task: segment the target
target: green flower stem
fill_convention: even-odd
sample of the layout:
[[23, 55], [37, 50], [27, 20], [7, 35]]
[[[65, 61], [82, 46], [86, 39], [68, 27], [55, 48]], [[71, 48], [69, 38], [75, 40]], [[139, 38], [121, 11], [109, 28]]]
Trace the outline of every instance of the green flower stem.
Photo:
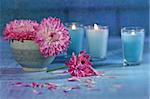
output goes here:
[[47, 70], [47, 72], [51, 72], [57, 70], [67, 68], [67, 66], [63, 66], [61, 67], [49, 70]]

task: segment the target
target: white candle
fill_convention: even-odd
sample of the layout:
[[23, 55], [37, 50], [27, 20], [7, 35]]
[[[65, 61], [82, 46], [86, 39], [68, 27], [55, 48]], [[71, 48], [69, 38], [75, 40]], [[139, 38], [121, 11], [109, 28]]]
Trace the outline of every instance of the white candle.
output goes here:
[[96, 24], [93, 25], [95, 26], [90, 27], [92, 26], [87, 27], [86, 30], [87, 37], [88, 43], [88, 50], [93, 60], [96, 59], [102, 60], [106, 58], [107, 48], [108, 32], [108, 28], [105, 26], [100, 26]]

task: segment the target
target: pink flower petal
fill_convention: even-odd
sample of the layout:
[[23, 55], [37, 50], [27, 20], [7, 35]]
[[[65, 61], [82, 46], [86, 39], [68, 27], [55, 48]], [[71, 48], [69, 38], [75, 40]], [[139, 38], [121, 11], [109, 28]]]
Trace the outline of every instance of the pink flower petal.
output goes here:
[[15, 85], [19, 85], [23, 83], [22, 82], [15, 82]]
[[20, 86], [25, 87], [31, 87], [31, 85], [29, 84], [23, 84]]
[[104, 76], [104, 72], [98, 72], [99, 76]]
[[32, 82], [31, 85], [33, 88], [37, 88], [37, 87], [41, 88], [45, 86], [44, 85], [36, 82]]
[[93, 79], [89, 78], [87, 80], [86, 78], [83, 82], [83, 84], [89, 88], [93, 88], [95, 85], [95, 81]]
[[31, 86], [34, 88], [40, 87], [38, 86], [40, 85], [36, 82], [32, 82]]
[[76, 77], [72, 76], [74, 77], [68, 78], [68, 81], [79, 81], [81, 80], [77, 77]]
[[69, 86], [73, 89], [79, 89], [81, 87], [78, 85], [74, 86]]
[[47, 87], [49, 90], [53, 90], [57, 88], [58, 86], [58, 84], [52, 83], [46, 83], [44, 84], [48, 86]]
[[79, 89], [81, 87], [78, 85], [74, 86], [68, 86], [64, 89], [64, 93], [68, 93], [70, 91], [74, 89]]
[[36, 91], [38, 90], [33, 89], [33, 93], [37, 94], [38, 94], [38, 95], [43, 93], [40, 91]]

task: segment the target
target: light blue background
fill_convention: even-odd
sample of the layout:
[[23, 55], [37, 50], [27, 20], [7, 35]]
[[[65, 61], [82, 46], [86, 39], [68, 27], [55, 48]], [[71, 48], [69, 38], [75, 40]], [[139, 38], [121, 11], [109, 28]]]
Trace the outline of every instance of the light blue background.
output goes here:
[[148, 0], [0, 0], [0, 31], [1, 33], [6, 23], [14, 19], [32, 19], [40, 21], [43, 17], [53, 16], [54, 17], [59, 17], [64, 22], [68, 22], [77, 21], [83, 24], [89, 24], [98, 23], [102, 25], [108, 25], [110, 29], [110, 35], [113, 36], [119, 36], [121, 27], [126, 26], [137, 26], [142, 27], [146, 29], [146, 35], [150, 34], [149, 33], [149, 27], [148, 23], [149, 17], [149, 8], [148, 4], [149, 4]]

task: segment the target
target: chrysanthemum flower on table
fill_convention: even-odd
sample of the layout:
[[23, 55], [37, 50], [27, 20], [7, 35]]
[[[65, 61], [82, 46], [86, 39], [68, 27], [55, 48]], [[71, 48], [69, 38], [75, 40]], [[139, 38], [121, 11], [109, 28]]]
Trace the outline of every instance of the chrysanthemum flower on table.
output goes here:
[[[68, 68], [68, 72], [71, 76], [72, 78], [68, 80], [76, 80], [81, 77], [85, 77], [95, 75], [100, 75], [100, 73], [95, 70], [92, 66], [92, 63], [90, 61], [90, 55], [85, 53], [87, 52], [84, 50], [80, 52], [78, 56], [73, 53], [72, 54], [71, 58], [65, 63]], [[66, 66], [62, 67], [62, 68], [66, 68], [64, 67]], [[50, 72], [49, 70], [48, 72]]]
[[67, 67], [69, 67], [68, 71], [71, 75], [73, 77], [84, 77], [94, 75], [99, 75], [99, 73], [92, 67], [92, 63], [90, 61], [90, 57], [88, 53], [87, 55], [85, 50], [84, 50], [80, 52], [78, 56], [76, 56], [73, 52], [72, 56], [68, 62], [66, 62]]

